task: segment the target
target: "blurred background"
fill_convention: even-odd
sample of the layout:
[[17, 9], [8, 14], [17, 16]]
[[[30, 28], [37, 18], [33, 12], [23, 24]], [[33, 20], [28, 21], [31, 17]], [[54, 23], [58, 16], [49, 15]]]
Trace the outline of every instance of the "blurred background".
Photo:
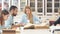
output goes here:
[[19, 22], [21, 20], [19, 19], [22, 14], [23, 14], [24, 8], [27, 4], [28, 5], [31, 7], [32, 11], [32, 13], [37, 15], [39, 18], [41, 22], [42, 23], [46, 23], [51, 21], [55, 21], [59, 15], [58, 11], [60, 10], [58, 10], [60, 7], [60, 0], [0, 0], [0, 11], [4, 9], [10, 10], [9, 9], [11, 5], [14, 5], [18, 7], [18, 15], [15, 17], [14, 22]]

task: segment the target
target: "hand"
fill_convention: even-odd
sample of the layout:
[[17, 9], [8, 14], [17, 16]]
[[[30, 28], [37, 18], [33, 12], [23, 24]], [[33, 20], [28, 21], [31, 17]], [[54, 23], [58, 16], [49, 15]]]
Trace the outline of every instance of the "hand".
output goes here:
[[55, 25], [58, 26], [60, 26], [60, 24]]
[[20, 23], [20, 26], [24, 26], [25, 24], [24, 23]]

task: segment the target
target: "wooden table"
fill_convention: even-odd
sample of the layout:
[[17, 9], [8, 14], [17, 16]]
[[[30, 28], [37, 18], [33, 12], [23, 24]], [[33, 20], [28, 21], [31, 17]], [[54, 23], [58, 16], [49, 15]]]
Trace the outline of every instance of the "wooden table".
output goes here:
[[31, 28], [32, 29], [49, 29], [49, 26], [44, 26], [36, 25], [32, 25], [24, 28], [27, 29], [25, 28], [29, 29]]
[[[20, 34], [21, 31], [16, 29], [3, 29], [3, 32], [1, 33], [6, 34]], [[49, 27], [47, 26], [42, 26], [36, 25], [35, 24], [34, 29], [28, 31], [31, 31], [35, 30], [36, 31], [36, 28], [39, 32], [39, 30], [44, 29], [49, 29]], [[27, 29], [23, 31], [29, 30]], [[22, 31], [22, 33], [23, 33], [23, 32]], [[28, 33], [28, 32], [27, 31], [27, 33]], [[37, 33], [37, 32], [36, 32], [36, 33]]]
[[3, 32], [1, 33], [6, 34], [20, 34], [20, 30], [10, 29], [4, 29], [2, 30]]

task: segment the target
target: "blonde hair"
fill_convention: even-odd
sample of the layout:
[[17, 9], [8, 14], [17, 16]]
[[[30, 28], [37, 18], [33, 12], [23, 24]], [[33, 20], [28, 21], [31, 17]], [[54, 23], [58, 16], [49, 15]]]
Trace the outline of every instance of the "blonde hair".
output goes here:
[[30, 6], [26, 6], [25, 9], [24, 13], [26, 14], [26, 9], [30, 9], [30, 13], [29, 16], [27, 16], [30, 21], [31, 24], [33, 24], [33, 17], [32, 12]]

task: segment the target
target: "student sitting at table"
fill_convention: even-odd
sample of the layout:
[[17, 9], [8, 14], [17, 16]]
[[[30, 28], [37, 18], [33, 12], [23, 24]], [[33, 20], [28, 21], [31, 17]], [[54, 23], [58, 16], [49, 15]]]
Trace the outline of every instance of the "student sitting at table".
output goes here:
[[9, 16], [7, 20], [6, 21], [5, 26], [6, 28], [10, 28], [12, 25], [13, 23], [14, 25], [13, 20], [14, 16], [16, 16], [18, 11], [18, 8], [15, 6], [11, 6], [9, 12]]
[[54, 23], [55, 26], [60, 26], [60, 7], [58, 10], [59, 15], [57, 19]]
[[5, 20], [7, 20], [9, 15], [9, 12], [6, 10], [2, 10], [0, 17], [0, 28], [5, 28], [4, 24], [5, 26]]
[[32, 14], [32, 11], [30, 7], [28, 6], [26, 6], [25, 8], [24, 15], [23, 13], [21, 23], [24, 24], [29, 24], [27, 23], [34, 24], [39, 24], [39, 18]]

